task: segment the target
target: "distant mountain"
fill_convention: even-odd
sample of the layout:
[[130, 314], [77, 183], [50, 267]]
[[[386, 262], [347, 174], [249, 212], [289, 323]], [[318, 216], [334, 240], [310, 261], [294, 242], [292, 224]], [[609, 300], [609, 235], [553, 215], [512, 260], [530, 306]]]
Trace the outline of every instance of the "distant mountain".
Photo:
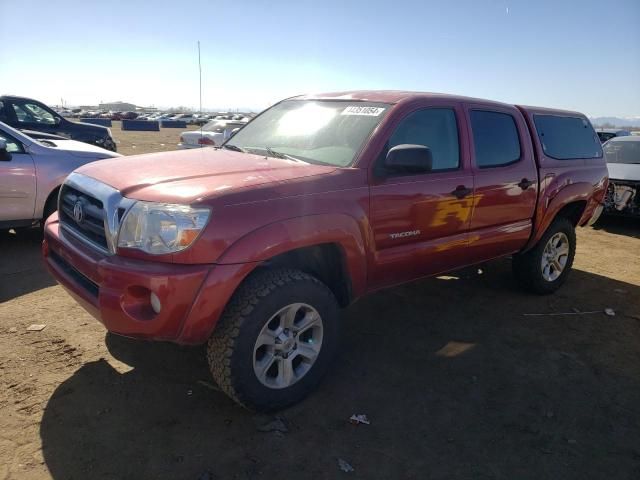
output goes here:
[[640, 117], [621, 118], [619, 117], [591, 117], [590, 120], [594, 126], [598, 126], [611, 125], [615, 127], [640, 127]]

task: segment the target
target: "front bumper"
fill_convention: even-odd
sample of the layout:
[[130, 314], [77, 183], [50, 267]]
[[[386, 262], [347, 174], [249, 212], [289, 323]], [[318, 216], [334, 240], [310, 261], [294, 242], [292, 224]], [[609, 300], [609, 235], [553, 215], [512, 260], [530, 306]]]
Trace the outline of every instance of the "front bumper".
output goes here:
[[[200, 344], [208, 339], [231, 296], [238, 286], [253, 268], [255, 264], [217, 265], [183, 265], [130, 259], [101, 253], [62, 230], [56, 212], [46, 222], [42, 249], [45, 263], [49, 271], [74, 299], [110, 331], [119, 335], [155, 340], [163, 340], [183, 344]], [[162, 306], [157, 314], [153, 309], [150, 302], [151, 291], [157, 296]]]
[[107, 137], [102, 143], [96, 141], [96, 145], [111, 151], [116, 152], [117, 152], [117, 147], [115, 142], [111, 137]]

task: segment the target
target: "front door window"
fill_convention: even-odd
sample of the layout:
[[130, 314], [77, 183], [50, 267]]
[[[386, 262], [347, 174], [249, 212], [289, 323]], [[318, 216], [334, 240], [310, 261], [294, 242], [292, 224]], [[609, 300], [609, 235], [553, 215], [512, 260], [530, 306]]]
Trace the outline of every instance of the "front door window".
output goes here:
[[56, 119], [53, 114], [34, 103], [23, 102], [25, 103], [13, 103], [14, 110], [19, 123], [28, 124], [35, 124], [52, 126], [56, 124]]

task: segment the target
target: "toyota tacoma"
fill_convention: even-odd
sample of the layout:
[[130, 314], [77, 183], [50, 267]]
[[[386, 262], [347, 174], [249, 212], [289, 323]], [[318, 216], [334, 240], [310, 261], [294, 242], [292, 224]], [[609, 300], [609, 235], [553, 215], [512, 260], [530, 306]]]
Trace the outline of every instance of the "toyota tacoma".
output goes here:
[[59, 193], [59, 209], [46, 222], [43, 253], [50, 272], [78, 302], [112, 332], [124, 336], [189, 344], [207, 343], [210, 372], [223, 391], [249, 409], [272, 410], [298, 402], [319, 383], [337, 349], [340, 330], [339, 309], [376, 290], [509, 255], [517, 281], [534, 293], [549, 294], [559, 288], [570, 274], [576, 247], [575, 228], [594, 222], [602, 210], [608, 179], [600, 141], [588, 119], [581, 113], [515, 105], [450, 95], [388, 91], [352, 91], [291, 98], [280, 102], [258, 116], [220, 147], [143, 155], [87, 165], [69, 175]]

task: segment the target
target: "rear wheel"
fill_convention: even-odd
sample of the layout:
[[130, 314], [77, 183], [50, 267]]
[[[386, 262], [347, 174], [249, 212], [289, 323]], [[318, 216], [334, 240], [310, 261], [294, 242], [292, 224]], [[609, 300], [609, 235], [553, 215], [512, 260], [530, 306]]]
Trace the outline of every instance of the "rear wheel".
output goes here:
[[554, 221], [534, 248], [522, 254], [515, 256], [513, 260], [513, 269], [515, 277], [524, 288], [539, 294], [547, 294], [555, 292], [566, 280], [572, 267], [575, 254], [576, 243], [575, 230], [569, 219], [562, 217]]
[[257, 272], [245, 281], [228, 305], [208, 344], [208, 361], [213, 377], [225, 393], [247, 408], [265, 411], [279, 409], [297, 402], [313, 390], [326, 372], [337, 348], [339, 337], [339, 309], [335, 298], [331, 291], [317, 279], [301, 271], [284, 269]]

